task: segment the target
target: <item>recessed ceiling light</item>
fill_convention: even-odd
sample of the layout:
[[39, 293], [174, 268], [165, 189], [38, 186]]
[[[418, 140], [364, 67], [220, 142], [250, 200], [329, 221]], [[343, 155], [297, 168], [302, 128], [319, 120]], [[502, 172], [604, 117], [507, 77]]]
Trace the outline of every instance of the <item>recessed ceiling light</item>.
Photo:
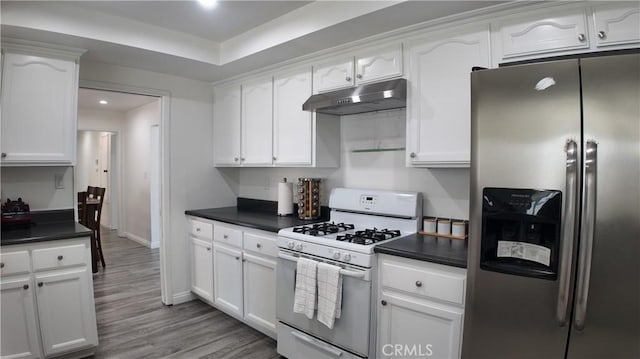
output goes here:
[[214, 8], [217, 4], [217, 0], [198, 0], [198, 1], [202, 7], [203, 7], [206, 9], [210, 9]]
[[106, 100], [99, 100], [99, 103], [103, 105], [109, 104], [108, 103], [108, 101]]

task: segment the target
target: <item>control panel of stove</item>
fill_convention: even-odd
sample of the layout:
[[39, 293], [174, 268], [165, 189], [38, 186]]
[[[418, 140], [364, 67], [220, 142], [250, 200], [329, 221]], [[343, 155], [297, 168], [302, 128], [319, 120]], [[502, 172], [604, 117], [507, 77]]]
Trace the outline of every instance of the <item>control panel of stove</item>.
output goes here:
[[377, 203], [377, 196], [371, 195], [362, 195], [360, 198], [360, 204], [366, 207], [368, 207], [375, 206]]

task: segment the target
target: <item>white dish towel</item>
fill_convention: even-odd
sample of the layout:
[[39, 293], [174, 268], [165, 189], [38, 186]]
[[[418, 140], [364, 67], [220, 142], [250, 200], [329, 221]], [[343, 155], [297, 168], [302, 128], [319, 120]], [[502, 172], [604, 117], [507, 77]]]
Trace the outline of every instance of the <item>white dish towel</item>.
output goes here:
[[325, 263], [318, 263], [317, 273], [318, 277], [318, 321], [326, 325], [329, 329], [333, 329], [334, 323], [336, 318], [340, 318], [341, 314], [342, 290], [342, 277], [340, 274], [340, 267]]
[[295, 290], [294, 299], [294, 306], [293, 311], [296, 313], [304, 313], [309, 319], [313, 318], [315, 308], [316, 292], [316, 275], [318, 262], [305, 258], [298, 258]]

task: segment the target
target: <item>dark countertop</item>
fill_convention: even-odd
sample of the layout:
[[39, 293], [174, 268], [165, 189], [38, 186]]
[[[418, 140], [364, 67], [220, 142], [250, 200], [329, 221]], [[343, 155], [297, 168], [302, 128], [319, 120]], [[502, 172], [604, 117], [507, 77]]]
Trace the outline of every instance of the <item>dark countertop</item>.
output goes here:
[[374, 249], [375, 252], [435, 263], [463, 268], [467, 268], [467, 245], [466, 240], [463, 246], [453, 246], [448, 239], [438, 239], [434, 237], [419, 234], [415, 234], [410, 236], [391, 241], [378, 245]]
[[[329, 220], [327, 210], [323, 210], [323, 217], [313, 220], [300, 220], [296, 215], [282, 216], [277, 216], [277, 203], [271, 201], [267, 201], [238, 198], [238, 204], [234, 207], [229, 207], [187, 210], [185, 214], [212, 220], [233, 224], [276, 233], [281, 229], [291, 227], [321, 222]], [[294, 207], [294, 214], [296, 212]]]
[[67, 211], [64, 215], [52, 218], [50, 214], [47, 214], [48, 218], [40, 217], [36, 215], [32, 214], [32, 222], [31, 226], [22, 228], [8, 228], [2, 227], [0, 241], [1, 246], [9, 245], [58, 240], [91, 236], [91, 230], [81, 225], [73, 220], [73, 210], [70, 210], [70, 217]]

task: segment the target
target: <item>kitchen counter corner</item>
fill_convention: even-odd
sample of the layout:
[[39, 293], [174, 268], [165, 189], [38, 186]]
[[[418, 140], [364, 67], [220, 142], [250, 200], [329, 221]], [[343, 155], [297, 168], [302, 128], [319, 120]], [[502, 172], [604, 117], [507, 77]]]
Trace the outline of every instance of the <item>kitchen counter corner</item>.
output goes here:
[[378, 245], [374, 248], [374, 252], [398, 256], [413, 259], [441, 264], [463, 268], [467, 268], [467, 244], [465, 241], [464, 246], [452, 246], [449, 239], [443, 240], [435, 237], [418, 234], [417, 233], [412, 235], [394, 240]]

